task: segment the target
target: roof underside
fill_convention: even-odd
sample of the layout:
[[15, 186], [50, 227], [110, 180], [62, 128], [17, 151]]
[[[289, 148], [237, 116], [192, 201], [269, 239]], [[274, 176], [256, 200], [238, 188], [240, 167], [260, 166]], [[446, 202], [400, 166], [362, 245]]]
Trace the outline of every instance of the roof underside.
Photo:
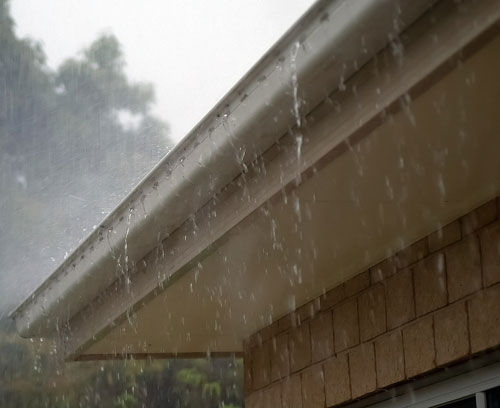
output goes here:
[[[49, 335], [71, 319], [117, 280], [117, 263], [122, 274], [129, 275], [135, 271], [137, 263], [161, 242], [176, 234], [217, 195], [284, 135], [331, 92], [342, 84], [406, 27], [417, 19], [436, 0], [380, 0], [376, 2], [361, 0], [320, 0], [299, 20], [214, 108], [158, 165], [22, 305], [12, 313], [20, 334], [27, 337]], [[211, 245], [239, 221], [241, 217], [220, 231], [203, 245]], [[271, 197], [274, 192], [270, 191], [260, 203]]]
[[[180, 160], [172, 171], [180, 173], [183, 182], [169, 196], [165, 193], [177, 181], [167, 178], [164, 184], [156, 184], [161, 166], [143, 184], [152, 188], [152, 195], [144, 194], [144, 216], [123, 236], [131, 258], [138, 261], [112, 284], [106, 280], [115, 277], [116, 266], [98, 243], [78, 259], [74, 273], [63, 268], [13, 314], [23, 334], [56, 331], [67, 359], [85, 359], [127, 355], [190, 356], [208, 353], [236, 353], [242, 350], [242, 340], [269, 323], [388, 256], [390, 252], [414, 242], [500, 193], [499, 131], [496, 104], [500, 97], [500, 81], [491, 80], [500, 69], [500, 43], [496, 24], [500, 17], [500, 5], [496, 0], [470, 1], [458, 5], [443, 0], [361, 68], [354, 59], [355, 74], [345, 83], [334, 54], [308, 67], [296, 93], [292, 91], [278, 104], [247, 105], [247, 109], [255, 109], [254, 125], [231, 126], [247, 113], [243, 99], [233, 114], [219, 122], [220, 128], [208, 130], [208, 138], [200, 142], [197, 135], [174, 152]], [[231, 174], [223, 169], [221, 178], [214, 177], [203, 163], [220, 168], [229, 154], [239, 173], [215, 198], [201, 203], [215, 185]], [[193, 206], [198, 207], [192, 216], [166, 234], [159, 234], [158, 228], [169, 223], [171, 212], [159, 210], [172, 207], [177, 218]], [[326, 73], [340, 74], [340, 81], [319, 92], [317, 79]], [[307, 118], [294, 116], [294, 93], [303, 96], [307, 104]], [[271, 116], [279, 108], [278, 122], [291, 130], [280, 134]], [[409, 8], [427, 7], [429, 1], [403, 1]], [[378, 14], [358, 9], [354, 15], [364, 19]], [[293, 34], [300, 38], [300, 21]], [[275, 82], [259, 84], [265, 90]], [[267, 145], [254, 146], [265, 137]], [[146, 213], [154, 203], [154, 215]], [[142, 187], [134, 193], [140, 200]], [[207, 185], [192, 182], [206, 179]], [[197, 171], [188, 174], [188, 165]], [[312, 50], [302, 47], [304, 55]], [[218, 166], [219, 148], [223, 148]], [[160, 239], [161, 245], [149, 245]], [[117, 241], [115, 248], [124, 247]]]
[[[498, 37], [478, 53], [447, 75], [409, 105], [391, 115], [377, 128], [352, 147], [341, 152], [326, 165], [318, 166], [314, 175], [282, 195], [277, 196], [233, 229], [193, 267], [169, 287], [83, 352], [80, 358], [130, 354], [190, 355], [198, 353], [237, 352], [242, 351], [242, 340], [260, 328], [373, 264], [385, 258], [391, 250], [396, 250], [426, 235], [496, 195], [500, 190], [500, 162], [497, 158], [500, 147], [500, 122], [496, 117], [496, 102], [500, 97], [500, 82], [491, 80], [491, 73], [500, 70], [500, 38]], [[322, 129], [335, 130], [335, 108], [324, 107], [310, 118], [306, 137], [312, 137]]]

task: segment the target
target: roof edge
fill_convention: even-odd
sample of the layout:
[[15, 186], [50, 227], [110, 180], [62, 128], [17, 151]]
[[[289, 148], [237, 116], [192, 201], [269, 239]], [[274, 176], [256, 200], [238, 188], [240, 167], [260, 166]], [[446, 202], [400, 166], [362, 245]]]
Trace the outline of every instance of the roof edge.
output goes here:
[[[167, 236], [173, 232], [237, 176], [245, 171], [246, 166], [265, 151], [295, 125], [300, 126], [300, 119], [370, 59], [394, 37], [417, 18], [433, 4], [434, 0], [384, 0], [376, 3], [359, 0], [339, 0], [331, 2], [325, 0], [317, 3], [296, 23], [205, 117], [139, 184], [104, 220], [31, 296], [9, 315], [15, 319], [19, 333], [24, 336], [45, 335], [73, 316], [102, 291], [119, 278], [127, 279], [138, 261]], [[399, 18], [401, 24], [395, 27], [394, 17]], [[116, 272], [117, 261], [122, 269]], [[359, 40], [359, 47], [352, 46]]]

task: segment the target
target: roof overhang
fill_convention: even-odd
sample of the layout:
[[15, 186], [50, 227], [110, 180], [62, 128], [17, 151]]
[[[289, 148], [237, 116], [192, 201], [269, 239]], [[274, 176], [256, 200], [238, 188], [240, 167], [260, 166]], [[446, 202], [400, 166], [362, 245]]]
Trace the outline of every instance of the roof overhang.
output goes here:
[[[500, 146], [492, 134], [498, 124], [458, 143], [456, 125], [437, 116], [432, 123], [428, 95], [421, 94], [437, 78], [442, 78], [458, 56], [478, 47], [495, 27], [500, 16], [498, 1], [441, 2], [424, 16], [433, 1], [350, 1], [318, 2], [167, 157], [129, 195], [31, 297], [12, 313], [21, 336], [57, 335], [64, 346], [67, 358], [90, 358], [111, 355], [197, 355], [201, 353], [234, 353], [242, 350], [242, 339], [303, 303], [385, 257], [390, 252], [425, 235], [500, 191], [499, 162], [492, 155]], [[469, 107], [475, 125], [496, 115], [486, 109], [500, 95], [493, 86]], [[445, 160], [435, 160], [435, 153], [446, 151]], [[396, 35], [413, 23], [401, 38]]]

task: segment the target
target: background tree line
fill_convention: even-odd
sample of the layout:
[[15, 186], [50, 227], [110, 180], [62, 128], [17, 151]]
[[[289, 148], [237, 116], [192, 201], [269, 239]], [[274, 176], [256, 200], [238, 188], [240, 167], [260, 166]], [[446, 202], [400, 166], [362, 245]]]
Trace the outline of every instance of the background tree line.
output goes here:
[[50, 340], [27, 341], [19, 338], [10, 321], [4, 320], [0, 322], [0, 406], [8, 408], [69, 407], [108, 407], [112, 408], [159, 407], [184, 408], [182, 407], [233, 408], [242, 407], [242, 360], [234, 358], [200, 359], [181, 359], [138, 361], [117, 361], [65, 363], [56, 358], [57, 351]]

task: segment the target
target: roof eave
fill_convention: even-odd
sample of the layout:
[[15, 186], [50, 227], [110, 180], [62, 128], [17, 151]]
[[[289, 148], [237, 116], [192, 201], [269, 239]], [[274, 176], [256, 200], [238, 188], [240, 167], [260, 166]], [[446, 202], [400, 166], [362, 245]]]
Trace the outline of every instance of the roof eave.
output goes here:
[[[15, 310], [11, 313], [22, 336], [46, 335], [68, 320], [117, 279], [114, 252], [120, 253], [127, 242], [128, 253], [124, 254], [129, 261], [123, 270], [124, 275], [130, 273], [135, 262], [140, 260], [160, 242], [184, 223], [281, 137], [300, 120], [294, 109], [293, 81], [297, 84], [301, 103], [300, 117], [307, 113], [387, 44], [389, 40], [422, 14], [435, 1], [385, 0], [379, 2], [349, 1], [320, 1], [314, 5], [216, 106], [141, 182], [126, 198], [82, 243], [44, 283]], [[401, 25], [394, 27], [395, 11]]]

